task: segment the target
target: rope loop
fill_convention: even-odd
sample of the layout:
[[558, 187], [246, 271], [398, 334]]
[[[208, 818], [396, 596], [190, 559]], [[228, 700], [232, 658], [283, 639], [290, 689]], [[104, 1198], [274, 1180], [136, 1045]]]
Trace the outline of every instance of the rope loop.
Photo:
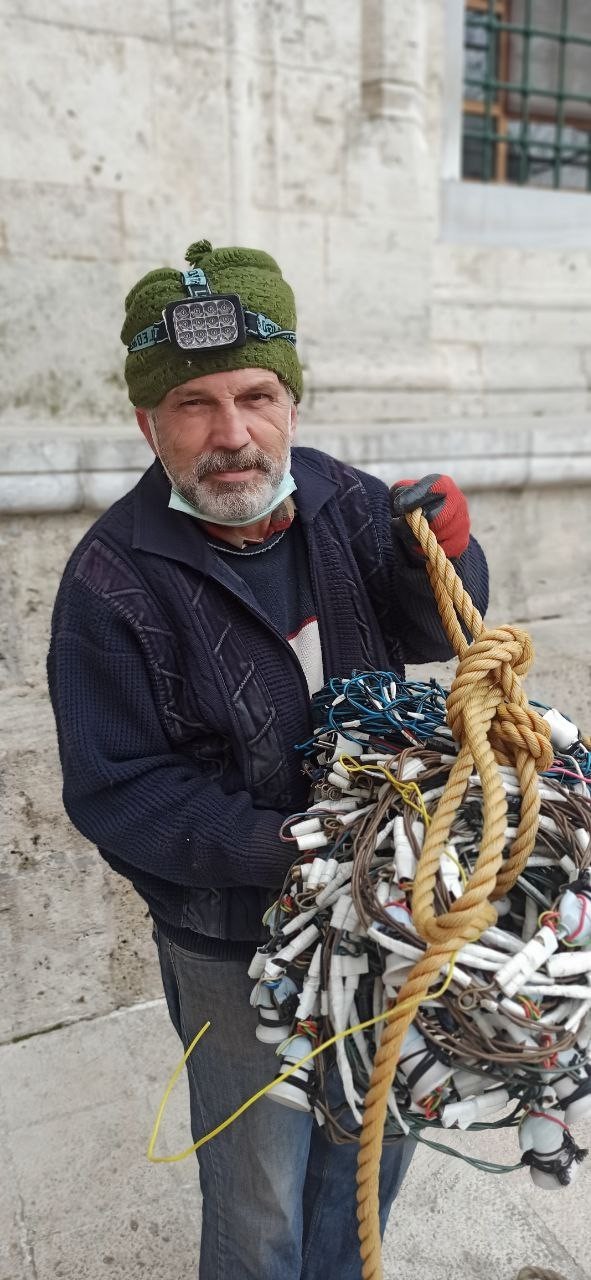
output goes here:
[[459, 659], [457, 671], [446, 704], [448, 724], [456, 741], [462, 742], [466, 739], [465, 710], [468, 698], [475, 695], [480, 688], [496, 692], [495, 711], [489, 734], [491, 743], [500, 758], [497, 762], [515, 764], [518, 752], [525, 752], [532, 756], [539, 772], [550, 767], [553, 756], [549, 726], [534, 708], [529, 706], [518, 679], [527, 673], [532, 665], [534, 653], [530, 637], [518, 627], [503, 626], [492, 630], [482, 629], [480, 635]]
[[[435, 946], [441, 945], [446, 947], [451, 937], [457, 949], [467, 944], [476, 942], [484, 931], [494, 925], [497, 920], [497, 913], [490, 903], [478, 903], [475, 894], [462, 894], [463, 908], [455, 913], [453, 909], [438, 916], [430, 913], [428, 917], [422, 920], [418, 931], [424, 940]], [[465, 898], [471, 898], [471, 902], [465, 903]], [[415, 913], [413, 909], [413, 920], [415, 920]]]
[[534, 708], [509, 702], [499, 704], [491, 731], [491, 742], [494, 748], [507, 758], [511, 764], [515, 764], [517, 753], [525, 751], [533, 758], [537, 772], [543, 772], [550, 768], [554, 754], [550, 736], [550, 726]]

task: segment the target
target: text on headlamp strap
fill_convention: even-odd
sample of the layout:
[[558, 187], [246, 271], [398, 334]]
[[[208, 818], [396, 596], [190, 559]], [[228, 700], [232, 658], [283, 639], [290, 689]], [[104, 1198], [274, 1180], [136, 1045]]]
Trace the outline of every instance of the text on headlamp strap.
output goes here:
[[205, 274], [200, 268], [194, 268], [186, 272], [182, 273], [182, 279], [185, 286], [190, 297], [199, 298], [205, 298], [211, 295], [211, 289]]

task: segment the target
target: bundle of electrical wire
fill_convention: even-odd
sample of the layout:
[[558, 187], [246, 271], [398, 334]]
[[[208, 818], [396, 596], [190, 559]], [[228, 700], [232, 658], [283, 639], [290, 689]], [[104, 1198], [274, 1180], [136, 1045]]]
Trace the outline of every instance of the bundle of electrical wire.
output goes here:
[[[268, 1095], [277, 1102], [312, 1112], [334, 1142], [358, 1140], [375, 1053], [386, 1019], [407, 976], [426, 948], [413, 923], [411, 889], [425, 834], [458, 751], [445, 718], [446, 692], [436, 683], [403, 682], [390, 672], [371, 672], [329, 682], [312, 701], [314, 736], [301, 747], [313, 791], [309, 809], [286, 820], [281, 837], [294, 845], [294, 861], [279, 898], [266, 916], [270, 939], [257, 951], [248, 973], [256, 981], [251, 1002], [259, 1011], [258, 1038], [278, 1045], [279, 1075], [291, 1071]], [[541, 806], [537, 840], [526, 867], [508, 896], [497, 901], [498, 920], [474, 943], [464, 945], [441, 972], [441, 986], [425, 997], [406, 1036], [390, 1094], [384, 1141], [409, 1133], [429, 1144], [429, 1130], [517, 1127], [521, 1159], [517, 1165], [495, 1166], [473, 1159], [470, 1163], [497, 1170], [528, 1165], [536, 1185], [549, 1188], [568, 1185], [585, 1153], [573, 1140], [569, 1126], [591, 1111], [591, 755], [575, 725], [557, 710], [540, 708], [550, 725], [554, 755], [552, 767], [538, 777]], [[440, 860], [436, 889], [437, 910], [444, 912], [459, 898], [476, 862], [482, 830], [482, 789], [477, 773], [471, 777]], [[514, 769], [500, 765], [507, 801], [506, 856], [517, 831], [521, 799]], [[328, 1049], [309, 1060], [308, 1054], [326, 1044]], [[335, 1071], [341, 1079], [335, 1102]]]

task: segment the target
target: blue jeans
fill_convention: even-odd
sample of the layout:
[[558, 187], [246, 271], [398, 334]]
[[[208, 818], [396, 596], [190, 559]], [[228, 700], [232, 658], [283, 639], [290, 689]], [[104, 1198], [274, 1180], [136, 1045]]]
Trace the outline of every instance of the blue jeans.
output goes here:
[[[361, 1280], [356, 1221], [356, 1144], [336, 1145], [329, 1143], [310, 1115], [287, 1108], [265, 1097], [198, 1153], [203, 1209], [199, 1280]], [[209, 1131], [277, 1074], [279, 1064], [273, 1048], [256, 1040], [257, 1013], [248, 1002], [253, 985], [243, 962], [222, 961], [187, 952], [161, 935], [157, 938], [164, 988], [171, 1018], [185, 1048], [206, 1020], [212, 1024], [188, 1061], [193, 1140]], [[381, 1226], [384, 1231], [388, 1213], [412, 1157], [414, 1142], [402, 1141], [384, 1149], [380, 1179]]]

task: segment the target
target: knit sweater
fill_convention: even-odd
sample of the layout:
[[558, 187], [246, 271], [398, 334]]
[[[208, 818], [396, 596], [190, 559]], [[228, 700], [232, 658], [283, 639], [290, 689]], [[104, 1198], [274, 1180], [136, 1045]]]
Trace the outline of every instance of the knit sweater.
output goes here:
[[[278, 837], [282, 818], [307, 804], [307, 786], [296, 747], [310, 735], [309, 693], [300, 662], [246, 582], [210, 546], [197, 521], [168, 508], [170, 487], [159, 463], [154, 464], [133, 490], [99, 518], [73, 553], [64, 573], [54, 611], [48, 669], [64, 779], [64, 803], [72, 821], [118, 872], [130, 878], [164, 932], [210, 955], [247, 955], [262, 936], [261, 915], [288, 870], [293, 853]], [[345, 676], [355, 669], [403, 669], [404, 660], [419, 662], [451, 656], [423, 564], [408, 555], [390, 522], [388, 489], [382, 482], [315, 450], [296, 449], [292, 455], [298, 513], [305, 543], [326, 676]], [[456, 566], [481, 613], [487, 604], [487, 571], [483, 553], [473, 539]]]
[[322, 687], [324, 680], [321, 644], [305, 543], [297, 513], [291, 525], [255, 547], [251, 545], [238, 549], [216, 539], [208, 543], [244, 581], [261, 607], [265, 609], [270, 621], [285, 638], [300, 661], [311, 696]]

